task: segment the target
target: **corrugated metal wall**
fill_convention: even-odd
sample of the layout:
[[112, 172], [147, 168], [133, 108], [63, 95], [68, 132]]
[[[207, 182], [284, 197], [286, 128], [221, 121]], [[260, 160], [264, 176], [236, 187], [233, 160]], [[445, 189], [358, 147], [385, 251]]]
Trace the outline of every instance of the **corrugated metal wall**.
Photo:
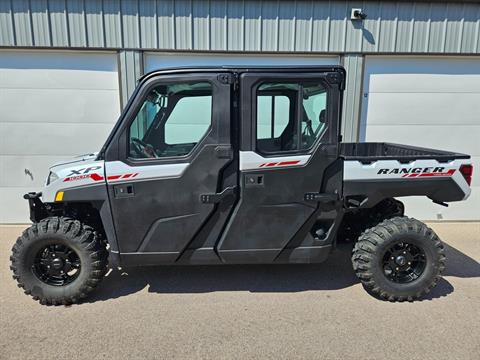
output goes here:
[[[479, 53], [479, 33], [480, 3], [446, 2], [360, 1], [317, 1], [157, 0], [0, 0], [0, 46], [97, 47], [140, 49], [242, 51], [325, 52], [406, 53]], [[369, 16], [363, 23], [350, 21], [350, 11], [352, 7], [362, 7]]]

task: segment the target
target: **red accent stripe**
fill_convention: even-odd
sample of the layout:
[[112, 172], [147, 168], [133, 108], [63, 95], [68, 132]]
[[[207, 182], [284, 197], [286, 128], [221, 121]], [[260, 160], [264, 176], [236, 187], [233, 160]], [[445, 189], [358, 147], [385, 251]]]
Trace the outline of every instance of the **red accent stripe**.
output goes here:
[[100, 181], [104, 180], [104, 177], [96, 173], [92, 173], [94, 174], [90, 174], [90, 178], [95, 181]]
[[294, 160], [290, 161], [285, 161], [278, 163], [277, 167], [278, 166], [288, 166], [295, 165], [301, 162], [299, 161], [301, 160]]
[[446, 172], [440, 173], [423, 173], [418, 176], [425, 177], [438, 177], [447, 176], [451, 176], [455, 173], [456, 169], [451, 169]]
[[120, 178], [122, 176], [120, 175], [111, 175], [110, 177], [109, 175], [107, 179], [110, 180], [116, 180]]
[[268, 167], [272, 167], [277, 165], [279, 163], [275, 162], [271, 162], [273, 163], [268, 163], [264, 166]]
[[132, 176], [134, 174], [129, 173], [131, 174], [126, 174], [122, 176], [122, 179], [126, 179]]

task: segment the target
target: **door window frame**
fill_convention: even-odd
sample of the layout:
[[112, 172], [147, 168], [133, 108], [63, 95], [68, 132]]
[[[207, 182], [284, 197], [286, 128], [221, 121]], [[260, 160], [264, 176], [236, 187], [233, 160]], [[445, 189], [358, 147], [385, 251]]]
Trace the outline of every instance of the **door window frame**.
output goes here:
[[[271, 157], [303, 155], [308, 155], [314, 153], [321, 144], [338, 144], [339, 136], [339, 123], [341, 94], [337, 84], [330, 84], [327, 79], [329, 72], [325, 73], [313, 73], [309, 72], [295, 73], [253, 73], [242, 73], [241, 80], [241, 97], [240, 101], [243, 105], [241, 111], [241, 142], [240, 149], [243, 151], [253, 151], [265, 158]], [[263, 152], [257, 148], [257, 91], [260, 86], [265, 83], [284, 83], [320, 82], [327, 91], [327, 103], [325, 119], [327, 128], [324, 134], [318, 138], [310, 148], [290, 151], [268, 152]], [[300, 107], [296, 105], [295, 114], [299, 118]], [[319, 142], [321, 138], [324, 142]]]
[[[118, 160], [119, 160], [131, 166], [141, 166], [182, 163], [190, 163], [204, 147], [206, 145], [226, 145], [231, 143], [230, 134], [230, 85], [219, 82], [217, 78], [219, 74], [228, 72], [196, 72], [194, 73], [170, 74], [160, 74], [145, 81], [135, 94], [135, 97], [124, 115], [120, 118], [121, 125], [117, 130], [118, 135], [116, 144], [118, 148]], [[185, 155], [154, 158], [137, 159], [129, 157], [129, 129], [145, 101], [147, 94], [157, 86], [180, 83], [196, 83], [198, 82], [207, 82], [211, 84], [212, 88], [212, 98], [211, 121], [210, 127], [189, 153]]]

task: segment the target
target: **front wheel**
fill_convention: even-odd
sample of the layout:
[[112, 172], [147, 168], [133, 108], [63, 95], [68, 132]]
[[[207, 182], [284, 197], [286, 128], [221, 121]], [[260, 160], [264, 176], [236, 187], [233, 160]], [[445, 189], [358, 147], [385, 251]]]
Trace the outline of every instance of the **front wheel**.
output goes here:
[[61, 217], [50, 217], [35, 223], [23, 232], [12, 248], [11, 263], [14, 278], [26, 294], [30, 295], [42, 304], [51, 305], [66, 305], [74, 303], [87, 296], [101, 280], [107, 271], [107, 262], [108, 254], [105, 244], [90, 226], [83, 224], [79, 221]]
[[404, 217], [394, 217], [366, 230], [359, 238], [353, 250], [352, 263], [357, 276], [367, 291], [381, 298], [391, 301], [411, 301], [419, 299], [428, 294], [438, 281], [445, 266], [445, 253], [443, 245], [434, 231], [416, 219]]

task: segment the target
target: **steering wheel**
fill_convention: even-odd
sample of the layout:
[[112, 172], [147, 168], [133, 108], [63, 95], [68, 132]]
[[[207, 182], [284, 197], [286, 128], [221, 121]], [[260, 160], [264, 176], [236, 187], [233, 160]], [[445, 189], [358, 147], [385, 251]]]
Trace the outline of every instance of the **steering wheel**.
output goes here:
[[138, 138], [132, 137], [131, 139], [131, 143], [135, 152], [142, 158], [154, 158], [158, 157], [156, 154], [154, 149], [152, 145], [146, 143]]

